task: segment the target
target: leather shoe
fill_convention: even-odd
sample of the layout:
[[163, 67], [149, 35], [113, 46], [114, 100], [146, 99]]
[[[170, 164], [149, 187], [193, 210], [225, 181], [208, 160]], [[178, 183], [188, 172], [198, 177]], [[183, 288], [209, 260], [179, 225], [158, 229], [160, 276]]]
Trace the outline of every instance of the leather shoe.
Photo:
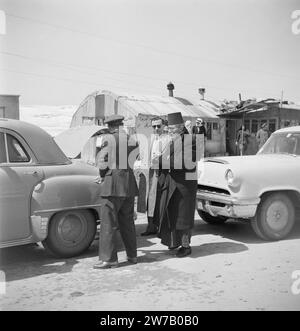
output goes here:
[[101, 261], [100, 262], [94, 265], [93, 268], [96, 269], [104, 269], [117, 268], [118, 266], [118, 261], [109, 262]]
[[131, 257], [133, 258], [127, 257], [127, 261], [131, 264], [137, 264], [138, 260], [137, 262], [137, 257]]
[[178, 248], [179, 246], [180, 245], [176, 246], [168, 246], [169, 251], [170, 250], [174, 250]]
[[142, 233], [141, 232], [141, 236], [145, 236], [156, 235], [157, 233], [157, 231], [146, 231]]
[[182, 258], [183, 257], [190, 255], [192, 251], [191, 247], [180, 247], [176, 254], [176, 257]]

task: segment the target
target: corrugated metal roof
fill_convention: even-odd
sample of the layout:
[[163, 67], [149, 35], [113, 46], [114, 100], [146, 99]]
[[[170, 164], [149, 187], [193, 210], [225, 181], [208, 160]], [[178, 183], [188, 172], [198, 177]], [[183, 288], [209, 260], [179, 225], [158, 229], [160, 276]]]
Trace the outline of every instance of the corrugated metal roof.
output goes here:
[[116, 95], [108, 91], [103, 91], [96, 94], [109, 94], [114, 96], [122, 106], [127, 108], [130, 113], [137, 116], [138, 114], [161, 115], [166, 115], [173, 112], [181, 112], [184, 117], [189, 117], [218, 118], [219, 110], [218, 106], [215, 103], [204, 100], [197, 100], [197, 102], [189, 99], [177, 97], [171, 97], [143, 95], [130, 95], [128, 94]]
[[283, 104], [282, 107], [284, 109], [292, 109], [299, 110], [300, 112], [300, 105], [294, 104]]

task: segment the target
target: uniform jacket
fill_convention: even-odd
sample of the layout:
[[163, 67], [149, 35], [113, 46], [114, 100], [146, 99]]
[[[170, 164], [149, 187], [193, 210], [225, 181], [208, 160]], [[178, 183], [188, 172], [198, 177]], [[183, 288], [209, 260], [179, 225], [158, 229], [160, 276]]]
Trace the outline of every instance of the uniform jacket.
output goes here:
[[[128, 156], [134, 151], [136, 156], [138, 153], [138, 146], [136, 142], [133, 142], [123, 129], [120, 129], [103, 136], [100, 143], [100, 150], [97, 156], [98, 164], [100, 176], [102, 179], [100, 196], [105, 197], [133, 197], [138, 195], [138, 189], [135, 177], [131, 166], [128, 161]], [[125, 146], [127, 146], [127, 153], [126, 151]], [[119, 154], [120, 150], [122, 154]]]

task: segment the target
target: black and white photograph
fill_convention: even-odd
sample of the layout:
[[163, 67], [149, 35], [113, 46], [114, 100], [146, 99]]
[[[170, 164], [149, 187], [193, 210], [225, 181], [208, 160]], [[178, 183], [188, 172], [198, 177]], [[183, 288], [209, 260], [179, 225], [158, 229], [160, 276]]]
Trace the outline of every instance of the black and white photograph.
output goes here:
[[200, 311], [300, 311], [300, 4], [299, 0], [0, 0], [0, 311], [98, 311], [97, 327], [193, 326], [201, 326]]

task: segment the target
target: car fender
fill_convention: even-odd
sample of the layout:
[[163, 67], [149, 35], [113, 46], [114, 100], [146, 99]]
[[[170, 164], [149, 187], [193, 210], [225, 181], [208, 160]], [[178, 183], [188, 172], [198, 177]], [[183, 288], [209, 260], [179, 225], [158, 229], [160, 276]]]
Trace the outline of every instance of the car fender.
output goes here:
[[68, 175], [66, 176], [57, 176], [46, 179], [37, 184], [32, 193], [31, 206], [31, 221], [33, 236], [35, 241], [42, 241], [47, 237], [48, 231], [48, 226], [52, 216], [59, 212], [68, 210], [88, 209], [94, 211], [96, 221], [100, 218], [101, 199], [100, 194], [100, 186], [95, 181], [95, 176], [77, 175]]

